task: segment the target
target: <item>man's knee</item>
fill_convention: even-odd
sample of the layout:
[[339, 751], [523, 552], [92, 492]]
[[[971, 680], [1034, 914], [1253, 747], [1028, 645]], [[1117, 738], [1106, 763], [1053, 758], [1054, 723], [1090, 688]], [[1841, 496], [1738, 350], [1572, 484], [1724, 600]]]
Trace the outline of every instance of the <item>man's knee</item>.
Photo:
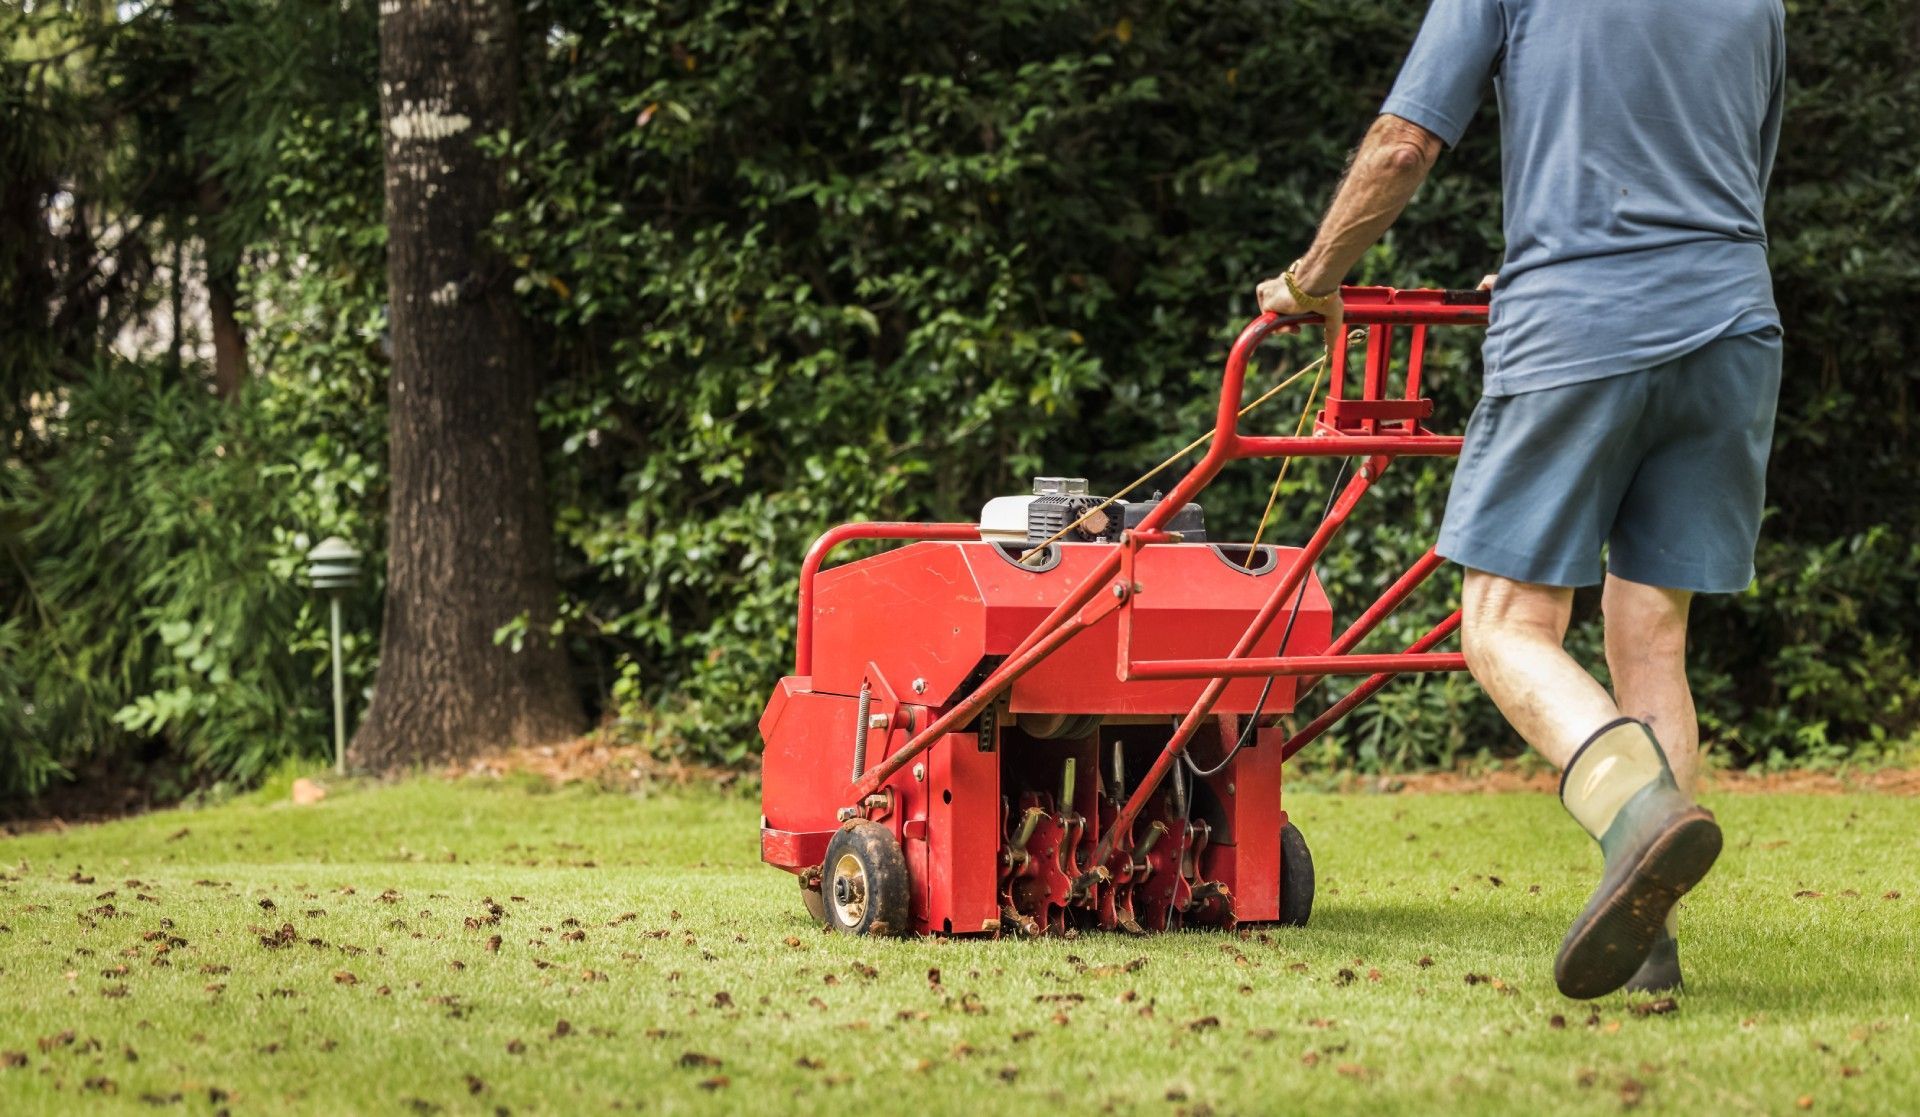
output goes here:
[[1640, 584], [1609, 575], [1603, 592], [1602, 607], [1609, 660], [1628, 656], [1638, 659], [1684, 661], [1691, 593]]
[[1507, 650], [1522, 647], [1536, 648], [1541, 642], [1563, 643], [1570, 615], [1571, 589], [1522, 582], [1471, 569], [1466, 572], [1463, 589], [1461, 641], [1470, 672], [1479, 679]]

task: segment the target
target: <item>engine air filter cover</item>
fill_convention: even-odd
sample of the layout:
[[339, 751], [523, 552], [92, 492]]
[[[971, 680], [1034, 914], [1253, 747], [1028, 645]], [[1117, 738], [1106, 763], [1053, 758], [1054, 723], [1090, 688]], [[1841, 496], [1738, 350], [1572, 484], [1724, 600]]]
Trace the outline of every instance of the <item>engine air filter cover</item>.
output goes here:
[[1104, 499], [1083, 494], [1050, 493], [1035, 496], [1027, 508], [1027, 542], [1034, 544], [1055, 540], [1078, 542], [1118, 542], [1124, 529], [1124, 503], [1118, 501], [1103, 505]]

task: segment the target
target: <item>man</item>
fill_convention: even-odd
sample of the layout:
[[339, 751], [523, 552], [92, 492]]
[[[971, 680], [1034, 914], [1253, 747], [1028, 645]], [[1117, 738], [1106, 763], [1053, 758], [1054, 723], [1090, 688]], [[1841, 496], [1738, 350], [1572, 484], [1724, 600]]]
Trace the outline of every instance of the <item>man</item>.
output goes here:
[[[1394, 88], [1354, 159], [1312, 246], [1285, 274], [1258, 287], [1262, 310], [1341, 317], [1337, 289], [1347, 271], [1396, 218], [1444, 146], [1456, 144], [1489, 83], [1497, 93], [1502, 135], [1505, 249], [1486, 335], [1484, 396], [1470, 419], [1437, 550], [1465, 567], [1462, 640], [1469, 668], [1519, 734], [1562, 770], [1561, 799], [1603, 849], [1603, 880], [1563, 941], [1554, 969], [1558, 988], [1574, 998], [1681, 984], [1672, 909], [1718, 857], [1722, 837], [1712, 815], [1695, 804], [1699, 731], [1685, 672], [1685, 630], [1691, 595], [1740, 591], [1750, 582], [1780, 373], [1780, 327], [1766, 264], [1762, 205], [1780, 128], [1784, 58], [1781, 0], [1435, 0]], [[1601, 582], [1611, 694], [1563, 650], [1573, 588]]]

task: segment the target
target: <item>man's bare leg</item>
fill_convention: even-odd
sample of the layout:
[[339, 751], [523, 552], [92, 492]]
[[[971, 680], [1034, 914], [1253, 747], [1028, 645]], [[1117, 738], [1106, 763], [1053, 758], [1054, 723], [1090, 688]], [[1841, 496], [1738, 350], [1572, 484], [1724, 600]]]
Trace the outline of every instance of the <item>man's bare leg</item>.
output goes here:
[[1603, 594], [1606, 654], [1619, 713], [1645, 721], [1653, 730], [1667, 756], [1678, 786], [1689, 795], [1697, 794], [1699, 770], [1699, 727], [1685, 667], [1686, 635], [1691, 593], [1641, 584], [1607, 574]]
[[1719, 828], [1680, 786], [1659, 741], [1645, 720], [1622, 716], [1622, 705], [1646, 705], [1672, 727], [1687, 726], [1689, 783], [1697, 769], [1697, 735], [1676, 705], [1687, 698], [1683, 671], [1685, 600], [1659, 597], [1652, 587], [1613, 586], [1608, 649], [1626, 669], [1620, 703], [1563, 649], [1573, 592], [1468, 570], [1463, 593], [1462, 646], [1470, 669], [1520, 735], [1563, 771], [1560, 799], [1574, 817], [1600, 845], [1606, 866], [1599, 886], [1574, 922], [1554, 963], [1556, 985], [1568, 996], [1590, 999], [1628, 985], [1648, 989], [1678, 984], [1678, 965], [1667, 923], [1674, 904], [1710, 869], [1722, 846]]
[[1462, 645], [1470, 671], [1519, 735], [1557, 767], [1563, 769], [1576, 751], [1600, 727], [1623, 716], [1622, 709], [1599, 683], [1563, 649], [1571, 611], [1573, 590], [1516, 581], [1481, 571], [1467, 570], [1463, 590]]
[[[1699, 775], [1698, 719], [1685, 670], [1686, 628], [1692, 593], [1633, 582], [1608, 573], [1603, 594], [1606, 653], [1617, 703], [1624, 715], [1645, 721], [1653, 730], [1667, 756], [1678, 787], [1690, 797], [1697, 794]], [[1678, 905], [1668, 915], [1663, 936], [1658, 939], [1646, 962], [1625, 987], [1630, 991], [1665, 992], [1683, 985], [1677, 944]]]

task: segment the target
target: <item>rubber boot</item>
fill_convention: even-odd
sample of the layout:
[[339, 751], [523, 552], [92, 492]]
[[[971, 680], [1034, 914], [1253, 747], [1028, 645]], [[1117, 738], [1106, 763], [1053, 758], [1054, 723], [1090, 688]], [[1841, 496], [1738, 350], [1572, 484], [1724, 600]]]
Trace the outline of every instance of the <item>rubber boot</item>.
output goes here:
[[1654, 993], [1667, 993], [1680, 991], [1684, 986], [1679, 962], [1676, 927], [1678, 908], [1676, 907], [1669, 915], [1647, 959], [1623, 988], [1629, 992]]
[[1563, 995], [1586, 1000], [1624, 987], [1649, 960], [1675, 903], [1708, 872], [1722, 848], [1722, 835], [1711, 814], [1678, 789], [1666, 759], [1650, 729], [1637, 719], [1622, 718], [1599, 729], [1575, 754], [1562, 774], [1561, 797], [1568, 810], [1599, 843], [1605, 860], [1602, 881], [1564, 939], [1555, 963], [1555, 981]]

